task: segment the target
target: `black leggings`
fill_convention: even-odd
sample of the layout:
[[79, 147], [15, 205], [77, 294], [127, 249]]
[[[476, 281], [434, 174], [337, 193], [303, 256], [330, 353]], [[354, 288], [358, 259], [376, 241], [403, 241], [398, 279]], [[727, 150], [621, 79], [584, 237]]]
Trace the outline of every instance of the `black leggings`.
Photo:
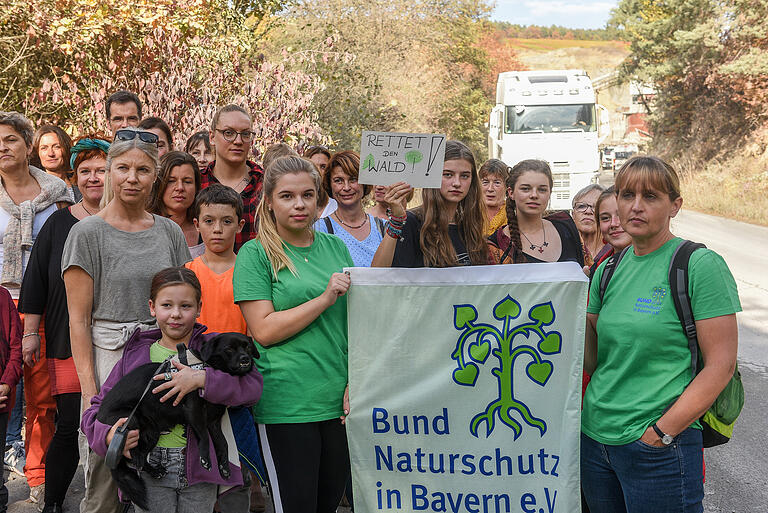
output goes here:
[[341, 499], [350, 470], [349, 456], [345, 429], [338, 418], [325, 421], [293, 424], [259, 424], [260, 440], [269, 478], [276, 513], [335, 513]]
[[55, 432], [47, 451], [45, 466], [45, 505], [57, 504], [61, 506], [64, 500], [79, 463], [78, 440], [78, 430], [80, 415], [81, 393], [68, 393], [55, 396], [57, 408]]

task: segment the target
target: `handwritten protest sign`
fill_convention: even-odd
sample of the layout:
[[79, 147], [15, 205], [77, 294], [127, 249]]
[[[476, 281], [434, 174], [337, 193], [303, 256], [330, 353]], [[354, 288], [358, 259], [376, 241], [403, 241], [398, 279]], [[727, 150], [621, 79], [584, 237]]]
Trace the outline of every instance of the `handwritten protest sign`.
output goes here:
[[361, 161], [358, 181], [363, 184], [388, 185], [403, 181], [415, 187], [428, 188], [439, 188], [441, 183], [442, 168], [444, 160], [446, 135], [364, 131], [361, 140]]
[[572, 513], [580, 511], [579, 462], [581, 384], [587, 280], [576, 263], [556, 263], [438, 269], [352, 269], [348, 305], [350, 414], [347, 421], [356, 513], [368, 513], [385, 511], [479, 513]]

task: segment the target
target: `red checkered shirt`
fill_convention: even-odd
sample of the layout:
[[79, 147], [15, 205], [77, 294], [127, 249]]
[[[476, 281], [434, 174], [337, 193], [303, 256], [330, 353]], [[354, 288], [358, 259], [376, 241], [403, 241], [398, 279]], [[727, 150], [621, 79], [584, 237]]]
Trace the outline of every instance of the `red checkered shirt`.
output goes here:
[[[255, 237], [257, 233], [256, 222], [256, 213], [262, 194], [264, 172], [260, 166], [254, 162], [250, 161], [246, 161], [249, 171], [250, 180], [240, 194], [243, 202], [243, 218], [245, 222], [244, 226], [241, 232], [236, 235], [234, 250], [237, 253], [242, 245]], [[220, 183], [213, 173], [215, 162], [214, 160], [201, 174], [201, 189], [208, 187], [211, 183]]]

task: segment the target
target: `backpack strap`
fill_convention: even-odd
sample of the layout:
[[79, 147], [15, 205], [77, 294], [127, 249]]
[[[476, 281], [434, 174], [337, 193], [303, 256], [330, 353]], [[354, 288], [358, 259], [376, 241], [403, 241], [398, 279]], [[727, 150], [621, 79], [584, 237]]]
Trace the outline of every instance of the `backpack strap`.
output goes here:
[[602, 302], [609, 283], [619, 263], [632, 246], [627, 246], [621, 253], [612, 255], [607, 261], [600, 281], [599, 292], [599, 296], [602, 304]]
[[324, 220], [327, 230], [327, 232], [330, 234], [334, 234], [334, 231], [330, 217], [326, 217], [322, 219]]
[[671, 258], [668, 277], [670, 286], [670, 290], [676, 311], [687, 339], [691, 355], [691, 363], [692, 375], [694, 379], [698, 372], [698, 346], [697, 333], [690, 298], [688, 292], [689, 278], [688, 280], [689, 261], [692, 253], [698, 249], [707, 247], [703, 244], [685, 240], [677, 248]]
[[385, 235], [385, 226], [384, 222], [381, 218], [375, 217], [374, 218], [375, 222], [380, 233], [382, 237]]

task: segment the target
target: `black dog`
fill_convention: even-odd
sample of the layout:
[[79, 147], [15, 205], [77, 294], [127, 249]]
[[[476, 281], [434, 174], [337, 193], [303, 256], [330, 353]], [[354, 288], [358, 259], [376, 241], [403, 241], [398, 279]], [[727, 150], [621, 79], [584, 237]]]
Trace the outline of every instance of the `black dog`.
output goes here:
[[[104, 424], [113, 425], [121, 418], [128, 417], [135, 406], [139, 403], [134, 414], [124, 426], [125, 430], [139, 429], [139, 445], [131, 450], [131, 461], [136, 470], [131, 469], [123, 457], [111, 472], [118, 486], [129, 500], [143, 509], [147, 509], [145, 485], [136, 471], [145, 470], [153, 477], [158, 478], [165, 474], [165, 468], [152, 466], [147, 463], [147, 455], [155, 447], [162, 432], [169, 430], [179, 423], [189, 425], [198, 442], [201, 466], [210, 470], [210, 444], [212, 440], [220, 474], [224, 479], [230, 476], [227, 441], [221, 430], [220, 420], [226, 410], [225, 406], [208, 403], [196, 393], [188, 393], [177, 407], [172, 405], [173, 401], [160, 402], [161, 394], [154, 394], [150, 391], [164, 382], [152, 380], [153, 376], [168, 369], [159, 369], [165, 364], [151, 363], [139, 366], [124, 376], [104, 397], [96, 418]], [[197, 357], [209, 366], [233, 375], [241, 376], [251, 372], [254, 358], [258, 358], [259, 354], [250, 338], [240, 333], [222, 333], [203, 344]], [[150, 389], [139, 402], [146, 386], [152, 379]]]

